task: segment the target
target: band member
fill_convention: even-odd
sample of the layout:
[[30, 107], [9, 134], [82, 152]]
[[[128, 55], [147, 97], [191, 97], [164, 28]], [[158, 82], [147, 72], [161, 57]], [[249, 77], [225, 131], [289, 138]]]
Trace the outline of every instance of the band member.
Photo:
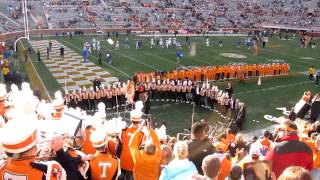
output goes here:
[[79, 88], [77, 93], [76, 96], [77, 107], [81, 107], [79, 108], [83, 109], [83, 104], [82, 97], [81, 88]]
[[107, 86], [106, 97], [107, 95], [107, 105], [106, 103], [107, 109], [111, 109], [112, 107], [112, 91], [109, 83]]
[[99, 104], [101, 101], [101, 95], [99, 87], [97, 85], [95, 93], [95, 104]]
[[106, 98], [107, 94], [107, 91], [106, 91], [104, 83], [103, 84], [102, 82], [100, 92], [101, 98], [101, 102], [103, 102], [107, 108], [107, 96]]
[[[65, 106], [70, 107], [71, 96], [68, 91], [69, 90], [65, 90], [64, 103]], [[1, 114], [2, 118], [4, 115], [2, 112]], [[2, 100], [0, 98], [0, 104]], [[0, 107], [2, 107], [1, 104]]]
[[92, 86], [90, 87], [89, 98], [90, 106], [89, 111], [91, 111], [92, 112], [96, 110], [95, 98], [95, 94], [94, 89]]
[[186, 98], [187, 102], [188, 103], [193, 101], [192, 92], [193, 87], [192, 82], [193, 81], [189, 80], [187, 86], [187, 90], [186, 88], [187, 92], [187, 97], [186, 95], [187, 99]]
[[124, 82], [123, 82], [121, 87], [120, 88], [120, 103], [121, 105], [125, 105], [126, 101], [125, 94], [126, 96], [127, 84]]
[[64, 109], [64, 102], [63, 100], [59, 98], [60, 99], [57, 99], [53, 100], [52, 104], [54, 111], [52, 115], [52, 119], [55, 120], [60, 120], [62, 117]]
[[194, 100], [193, 100], [196, 104], [198, 107], [200, 104], [200, 97], [201, 99], [200, 93], [200, 89], [201, 89], [199, 84], [197, 84], [195, 88], [194, 95], [193, 93]]
[[161, 85], [161, 101], [164, 101], [166, 98], [166, 91], [165, 93], [166, 88], [165, 90], [166, 84], [166, 80], [163, 80], [162, 84]]
[[114, 83], [112, 89], [111, 88], [112, 96], [112, 108], [116, 108], [118, 104], [118, 99], [117, 88], [116, 83]]
[[134, 100], [135, 92], [135, 85], [133, 81], [128, 81], [127, 84], [126, 96], [128, 103], [129, 104], [133, 104]]
[[152, 82], [151, 91], [152, 89], [151, 94], [151, 101], [156, 101], [157, 95], [157, 85], [155, 80], [153, 77]]
[[83, 109], [87, 111], [90, 109], [90, 106], [89, 93], [86, 88], [87, 87], [83, 87], [82, 95], [83, 99]]
[[161, 80], [158, 80], [157, 84], [156, 88], [157, 86], [157, 92], [156, 90], [157, 94], [156, 92], [157, 98], [156, 96], [156, 101], [159, 101], [161, 99], [162, 95], [162, 89], [161, 84]]
[[168, 78], [167, 81], [164, 87], [165, 95], [166, 102], [167, 101], [169, 101], [170, 97], [170, 82]]
[[187, 99], [186, 98], [187, 93], [186, 95], [188, 82], [186, 79], [183, 81], [183, 84], [181, 90], [182, 102], [186, 102]]
[[[1, 145], [5, 152], [9, 155], [6, 161], [2, 165], [0, 169], [0, 175], [1, 179], [41, 179], [62, 180], [66, 180], [66, 173], [60, 164], [54, 161], [36, 161], [36, 157], [38, 152], [37, 147], [37, 140], [38, 138], [36, 124], [31, 120], [25, 121], [21, 121], [21, 119], [16, 119], [6, 123], [4, 127], [1, 130], [0, 141]], [[15, 114], [22, 117], [19, 118], [26, 118], [22, 115], [23, 116]]]
[[92, 143], [93, 146], [96, 150], [97, 151], [92, 160], [90, 160], [90, 167], [91, 175], [92, 176], [87, 179], [98, 180], [106, 180], [117, 179], [121, 172], [119, 159], [115, 157], [108, 153], [108, 139], [107, 134], [103, 132], [100, 130], [95, 130], [91, 135], [90, 139]]
[[170, 97], [171, 101], [174, 101], [175, 103], [176, 99], [176, 93], [175, 88], [176, 90], [175, 85], [175, 81], [173, 80], [171, 80], [170, 87], [170, 92], [171, 96]]
[[205, 106], [206, 104], [206, 89], [207, 91], [206, 87], [206, 83], [203, 83], [203, 84], [200, 90], [200, 98], [201, 96], [200, 104], [201, 106]]
[[179, 79], [176, 86], [176, 90], [177, 96], [176, 102], [181, 102], [182, 100], [182, 91], [181, 93], [182, 88], [182, 84]]
[[[120, 137], [120, 141], [117, 150], [118, 148], [118, 157], [120, 157], [121, 167], [121, 174], [119, 178], [120, 179], [127, 179], [125, 180], [133, 179], [132, 174], [133, 176], [133, 162], [129, 149], [129, 143], [130, 139], [133, 134], [137, 129], [139, 127], [139, 123], [141, 120], [142, 114], [141, 110], [140, 110], [135, 109], [130, 112], [130, 117], [132, 124], [127, 128], [123, 129]], [[143, 134], [141, 133], [139, 138], [139, 142], [141, 142], [143, 138]]]
[[69, 107], [74, 108], [74, 110], [77, 106], [76, 101], [76, 92], [77, 91], [73, 90], [71, 95], [70, 96], [70, 102]]

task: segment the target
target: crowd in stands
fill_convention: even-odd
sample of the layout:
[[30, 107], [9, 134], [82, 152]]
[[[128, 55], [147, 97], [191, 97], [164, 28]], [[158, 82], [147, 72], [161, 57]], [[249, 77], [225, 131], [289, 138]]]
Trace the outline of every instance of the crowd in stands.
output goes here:
[[[93, 28], [119, 27], [152, 28], [169, 30], [171, 32], [174, 30], [187, 30], [191, 28], [199, 30], [216, 30], [220, 28], [238, 28], [243, 27], [250, 28], [263, 25], [276, 26], [283, 26], [297, 28], [306, 28], [319, 27], [319, 15], [320, 17], [319, 2], [316, 0], [301, 0], [249, 1], [242, 0], [232, 1], [220, 0], [216, 1], [200, 0], [158, 1], [133, 1], [129, 2], [109, 1], [100, 0], [98, 1], [78, 1], [47, 0], [43, 1], [30, 1], [28, 7], [30, 11], [29, 16], [29, 22], [33, 28], [62, 28], [72, 27]], [[0, 6], [0, 11], [20, 24], [23, 25], [21, 5], [15, 1], [11, 0]], [[7, 26], [8, 20], [3, 19], [3, 27]], [[2, 29], [5, 30], [15, 30], [7, 27]], [[23, 28], [16, 25], [13, 25], [17, 28]]]
[[[98, 105], [99, 111], [92, 116], [86, 115], [80, 111], [65, 107], [63, 98], [61, 93], [57, 92], [52, 103], [41, 102], [34, 96], [29, 84], [23, 83], [20, 90], [13, 84], [9, 93], [4, 85], [0, 86], [0, 108], [1, 118], [0, 139], [3, 161], [1, 161], [0, 175], [6, 179], [14, 179], [20, 176], [36, 179], [132, 179], [141, 180], [152, 179], [156, 180], [187, 179], [203, 180], [214, 179], [222, 180], [229, 179], [233, 180], [248, 179], [276, 179], [285, 180], [289, 179], [308, 180], [319, 178], [320, 157], [319, 150], [320, 146], [319, 123], [307, 123], [301, 126], [295, 123], [294, 119], [280, 118], [281, 125], [272, 132], [265, 130], [262, 137], [247, 137], [229, 128], [221, 134], [212, 134], [212, 128], [204, 119], [192, 124], [190, 136], [186, 136], [182, 139], [167, 135], [165, 125], [156, 128], [143, 118], [143, 105], [142, 101], [137, 101], [130, 113], [130, 121], [125, 125], [121, 119], [106, 119], [105, 105], [101, 101]], [[71, 131], [72, 135], [55, 133], [41, 129], [35, 125], [50, 121], [52, 128], [57, 128], [54, 124], [67, 126], [63, 128], [59, 126], [58, 129], [67, 129], [69, 133], [73, 126], [77, 127], [75, 132]], [[320, 101], [320, 94], [313, 95], [309, 94], [302, 96], [302, 100]], [[77, 119], [76, 124], [66, 123], [72, 121], [67, 116]], [[47, 147], [43, 148], [43, 142], [47, 142]], [[56, 116], [58, 112], [61, 116]]]

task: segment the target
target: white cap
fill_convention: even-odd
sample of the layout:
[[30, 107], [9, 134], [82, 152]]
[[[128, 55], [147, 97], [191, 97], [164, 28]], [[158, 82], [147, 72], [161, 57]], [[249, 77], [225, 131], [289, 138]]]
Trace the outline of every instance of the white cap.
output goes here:
[[2, 147], [6, 152], [13, 153], [21, 153], [26, 151], [30, 149], [35, 145], [36, 145], [38, 136], [35, 124], [35, 121], [27, 120], [22, 120], [24, 121], [13, 119], [6, 123], [5, 126], [1, 129], [0, 134], [0, 142], [2, 146]]
[[142, 112], [139, 110], [135, 109], [131, 111], [130, 114], [131, 121], [133, 121], [137, 122], [138, 121], [139, 122], [140, 121], [142, 116]]
[[64, 107], [64, 103], [63, 99], [59, 98], [54, 100], [53, 99], [52, 105], [55, 110], [58, 110], [63, 108]]
[[101, 85], [101, 89], [105, 89], [105, 86], [103, 82]]
[[92, 143], [93, 147], [100, 147], [106, 145], [108, 142], [107, 133], [105, 133], [102, 129], [98, 129], [94, 131], [93, 131], [90, 136], [90, 140]]
[[141, 111], [142, 111], [142, 110], [144, 106], [142, 101], [137, 101], [135, 104], [135, 109]]

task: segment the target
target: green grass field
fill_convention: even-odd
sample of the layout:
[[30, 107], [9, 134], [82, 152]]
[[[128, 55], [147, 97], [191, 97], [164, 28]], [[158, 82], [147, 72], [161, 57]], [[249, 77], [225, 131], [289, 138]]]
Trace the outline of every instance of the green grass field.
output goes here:
[[[246, 81], [244, 85], [239, 85], [237, 81], [233, 82], [235, 96], [244, 101], [247, 105], [247, 120], [244, 126], [246, 130], [251, 130], [266, 127], [272, 123], [262, 118], [266, 114], [277, 116], [282, 115], [280, 111], [275, 110], [276, 107], [285, 107], [290, 108], [297, 102], [305, 90], [309, 89], [314, 93], [319, 92], [319, 87], [313, 85], [315, 83], [307, 80], [307, 75], [302, 73], [307, 71], [310, 66], [314, 65], [316, 69], [319, 69], [319, 47], [312, 49], [311, 48], [301, 49], [298, 42], [299, 38], [291, 37], [289, 41], [281, 40], [276, 36], [269, 40], [267, 47], [261, 50], [258, 55], [255, 55], [243, 45], [238, 50], [236, 47], [236, 41], [237, 37], [223, 37], [224, 43], [222, 48], [218, 47], [218, 37], [210, 37], [210, 41], [211, 47], [205, 47], [205, 37], [193, 37], [189, 39], [197, 43], [197, 54], [193, 57], [188, 56], [189, 51], [185, 42], [185, 37], [177, 38], [182, 44], [184, 55], [181, 65], [187, 66], [193, 65], [196, 66], [220, 64], [226, 64], [232, 62], [244, 62], [249, 64], [266, 62], [276, 59], [281, 59], [290, 64], [291, 68], [290, 75], [285, 77], [262, 78], [262, 86], [257, 86], [257, 79], [251, 79]], [[100, 42], [103, 50], [112, 49], [113, 57], [112, 67], [106, 64], [100, 65], [106, 70], [121, 80], [125, 80], [133, 76], [135, 72], [140, 71], [146, 72], [158, 70], [162, 71], [175, 69], [180, 65], [176, 63], [176, 48], [166, 49], [162, 49], [158, 47], [151, 49], [149, 38], [130, 36], [129, 40], [130, 44], [130, 49], [124, 49], [124, 36], [120, 36], [112, 40], [119, 40], [121, 49], [117, 51], [106, 42], [106, 37], [102, 36], [94, 36]], [[163, 121], [167, 122], [170, 134], [181, 132], [184, 128], [190, 128], [192, 105], [164, 104], [157, 104], [151, 108], [152, 115], [159, 121]], [[77, 52], [81, 54], [83, 43], [87, 41], [92, 42], [93, 36], [83, 36], [70, 39], [66, 37], [51, 37], [51, 39], [55, 39]], [[195, 121], [204, 118], [215, 124], [219, 117], [214, 113], [200, 108], [195, 108]], [[236, 59], [223, 57], [219, 53], [235, 53], [247, 56], [247, 59]], [[51, 84], [52, 76], [46, 79], [46, 84], [50, 84], [50, 89], [59, 89], [56, 82]], [[143, 48], [136, 51], [134, 42], [138, 39], [143, 41]], [[40, 74], [44, 74], [44, 77], [48, 76], [48, 71], [41, 65], [38, 69]], [[96, 51], [90, 57], [91, 62], [98, 64]], [[226, 82], [217, 82], [216, 84], [223, 89]], [[318, 39], [315, 44], [320, 44]], [[252, 121], [257, 119], [259, 123]]]

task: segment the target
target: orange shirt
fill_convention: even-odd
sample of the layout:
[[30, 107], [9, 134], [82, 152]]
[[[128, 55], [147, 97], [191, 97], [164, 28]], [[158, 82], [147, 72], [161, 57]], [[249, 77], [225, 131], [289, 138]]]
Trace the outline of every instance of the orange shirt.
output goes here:
[[[18, 179], [42, 179], [42, 178], [46, 172], [43, 172], [37, 169], [34, 168], [29, 164], [34, 161], [33, 157], [30, 158], [28, 158], [16, 160], [11, 158], [8, 158], [8, 160], [4, 166], [4, 167], [0, 169], [0, 179], [13, 179], [11, 180]], [[56, 163], [52, 162], [51, 166], [52, 170], [50, 174], [50, 178], [53, 180], [61, 178], [54, 177], [57, 176], [62, 177], [62, 171], [64, 171], [60, 165]]]
[[132, 137], [132, 138], [129, 145], [131, 154], [133, 158], [134, 166], [133, 175], [135, 180], [158, 180], [160, 173], [160, 166], [162, 158], [162, 156], [160, 146], [160, 142], [154, 130], [150, 129], [150, 135], [152, 139], [153, 143], [156, 147], [156, 151], [155, 154], [151, 155], [147, 154], [144, 150], [139, 150], [139, 133], [141, 132], [136, 131]]
[[118, 159], [115, 158], [108, 154], [106, 154], [98, 152], [95, 156], [90, 162], [91, 174], [91, 179], [94, 180], [112, 180], [112, 179], [118, 171], [118, 168], [119, 164]]
[[227, 135], [226, 139], [227, 143], [228, 144], [235, 141], [235, 135], [231, 133], [232, 134], [227, 134]]
[[92, 131], [95, 128], [89, 128], [85, 130], [85, 137], [86, 137], [81, 151], [85, 153], [86, 154], [94, 154], [96, 153], [96, 149], [92, 146], [92, 144], [90, 140], [90, 138]]
[[225, 179], [229, 174], [231, 169], [232, 163], [230, 159], [227, 159], [226, 155], [224, 154], [214, 154], [219, 158], [220, 162], [220, 170], [217, 177], [217, 180], [225, 180]]
[[[129, 171], [133, 171], [133, 162], [129, 149], [129, 142], [132, 135], [133, 135], [137, 128], [131, 127], [124, 129], [122, 131], [121, 137], [122, 149], [120, 157], [121, 167], [123, 169]], [[143, 136], [141, 133], [140, 141], [142, 141]]]

